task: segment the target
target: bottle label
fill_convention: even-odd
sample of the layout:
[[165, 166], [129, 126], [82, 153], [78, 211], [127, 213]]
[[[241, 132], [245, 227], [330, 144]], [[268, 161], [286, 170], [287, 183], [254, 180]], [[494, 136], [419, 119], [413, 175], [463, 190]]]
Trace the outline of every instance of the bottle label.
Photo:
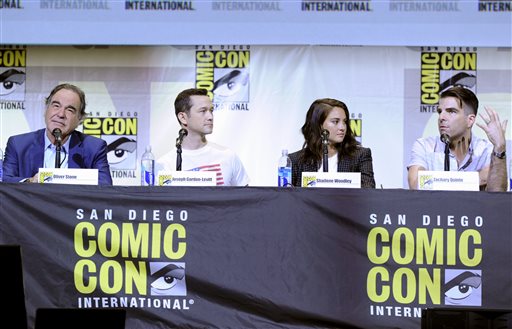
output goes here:
[[155, 177], [154, 176], [153, 163], [144, 163], [143, 161], [142, 166], [142, 172], [141, 170], [142, 178], [142, 185], [145, 186], [154, 186]]
[[146, 171], [145, 169], [144, 174], [144, 179], [145, 185], [149, 185], [153, 186], [154, 184], [154, 176], [152, 172], [150, 171]]
[[278, 186], [281, 187], [288, 187], [292, 186], [292, 171], [290, 167], [279, 167], [278, 170]]

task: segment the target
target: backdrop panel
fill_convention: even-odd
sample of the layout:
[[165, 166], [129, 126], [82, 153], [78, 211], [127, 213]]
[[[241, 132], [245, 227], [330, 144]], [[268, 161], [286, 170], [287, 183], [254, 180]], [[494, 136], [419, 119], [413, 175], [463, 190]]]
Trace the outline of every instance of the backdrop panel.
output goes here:
[[[454, 84], [464, 84], [476, 92], [480, 100], [480, 112], [486, 106], [492, 106], [508, 124], [506, 135], [508, 155], [512, 153], [510, 143], [512, 132], [512, 48], [444, 47], [435, 46], [409, 47], [266, 46], [233, 45], [199, 45], [195, 46], [139, 47], [106, 46], [84, 47], [0, 47], [0, 72], [13, 86], [0, 96], [0, 148], [4, 149], [9, 136], [44, 127], [44, 98], [55, 85], [65, 81], [75, 83], [86, 92], [89, 117], [79, 129], [85, 133], [103, 138], [109, 146], [108, 156], [115, 185], [140, 185], [140, 157], [149, 143], [158, 159], [174, 146], [179, 128], [173, 106], [174, 99], [181, 90], [192, 87], [207, 88], [212, 95], [215, 107], [214, 132], [208, 139], [231, 148], [237, 152], [248, 172], [251, 186], [277, 186], [277, 161], [283, 148], [292, 152], [301, 148], [304, 139], [300, 131], [308, 108], [315, 99], [327, 97], [340, 99], [346, 103], [351, 114], [350, 125], [357, 139], [365, 146], [371, 148], [377, 186], [385, 188], [407, 188], [406, 169], [413, 141], [418, 137], [437, 134], [437, 93]], [[238, 78], [232, 81], [237, 92], [227, 93], [214, 87], [216, 81], [235, 73]], [[485, 132], [474, 126], [474, 134], [485, 137]]]

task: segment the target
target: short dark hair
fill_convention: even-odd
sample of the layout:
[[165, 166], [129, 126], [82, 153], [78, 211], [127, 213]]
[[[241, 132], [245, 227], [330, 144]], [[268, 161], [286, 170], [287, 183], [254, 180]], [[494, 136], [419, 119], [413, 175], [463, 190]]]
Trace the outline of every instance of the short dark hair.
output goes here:
[[453, 97], [459, 101], [459, 105], [463, 108], [467, 115], [472, 114], [477, 115], [479, 103], [478, 99], [474, 93], [470, 89], [458, 86], [456, 86], [446, 90], [441, 93], [440, 98]]
[[63, 89], [69, 90], [77, 94], [79, 98], [80, 102], [79, 115], [80, 113], [80, 119], [86, 118], [86, 114], [85, 110], [86, 106], [85, 93], [78, 87], [74, 85], [67, 83], [62, 83], [64, 84], [60, 84], [53, 88], [53, 89], [45, 100], [45, 104], [47, 108], [50, 105], [52, 98], [57, 92]]
[[181, 91], [176, 98], [174, 104], [175, 110], [175, 114], [178, 119], [179, 112], [184, 112], [189, 115], [192, 105], [190, 101], [190, 96], [208, 96], [208, 91], [205, 89], [195, 88], [192, 88]]

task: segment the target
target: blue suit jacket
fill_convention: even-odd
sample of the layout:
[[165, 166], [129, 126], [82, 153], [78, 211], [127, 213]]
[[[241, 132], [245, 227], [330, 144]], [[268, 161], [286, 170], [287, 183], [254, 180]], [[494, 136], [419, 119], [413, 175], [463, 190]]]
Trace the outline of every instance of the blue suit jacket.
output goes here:
[[[41, 129], [36, 131], [10, 137], [7, 142], [3, 167], [3, 182], [19, 182], [23, 179], [33, 177], [43, 165], [44, 159], [45, 129]], [[70, 135], [68, 168], [87, 168], [98, 169], [98, 181], [99, 185], [112, 185], [112, 181], [107, 156], [107, 146], [104, 140], [75, 131]]]

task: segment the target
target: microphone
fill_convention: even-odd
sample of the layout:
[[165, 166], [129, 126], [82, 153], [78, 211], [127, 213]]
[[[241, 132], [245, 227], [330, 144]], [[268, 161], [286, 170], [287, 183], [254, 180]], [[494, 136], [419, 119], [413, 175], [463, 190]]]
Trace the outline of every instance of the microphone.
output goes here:
[[54, 167], [56, 168], [60, 168], [61, 164], [61, 155], [62, 137], [62, 133], [60, 129], [59, 128], [55, 128], [52, 132], [52, 135], [55, 137], [56, 141], [56, 150], [55, 163]]
[[184, 137], [188, 135], [188, 130], [185, 129], [185, 128], [181, 128], [183, 129], [180, 129], [178, 138], [176, 140], [176, 148], [180, 148], [183, 141]]
[[59, 128], [56, 128], [52, 131], [52, 135], [55, 137], [56, 141], [59, 145], [62, 144], [62, 132]]
[[443, 133], [440, 138], [442, 142], [446, 144], [450, 144], [450, 136], [447, 134]]
[[322, 137], [322, 143], [324, 144], [328, 144], [328, 139], [330, 134], [328, 130], [326, 129], [322, 129], [321, 135]]

